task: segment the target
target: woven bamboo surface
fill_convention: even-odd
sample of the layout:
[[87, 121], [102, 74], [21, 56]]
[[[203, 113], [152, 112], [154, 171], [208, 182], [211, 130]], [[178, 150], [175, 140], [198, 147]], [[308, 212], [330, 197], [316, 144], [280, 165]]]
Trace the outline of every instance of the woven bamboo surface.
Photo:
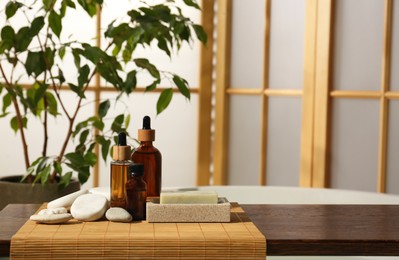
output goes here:
[[150, 223], [146, 222], [116, 223], [103, 220], [92, 222], [81, 222], [73, 220], [61, 225], [51, 225], [37, 224], [29, 219], [11, 239], [10, 259], [153, 259], [264, 259], [266, 255], [266, 244], [265, 237], [256, 227], [237, 203], [232, 203], [230, 223]]

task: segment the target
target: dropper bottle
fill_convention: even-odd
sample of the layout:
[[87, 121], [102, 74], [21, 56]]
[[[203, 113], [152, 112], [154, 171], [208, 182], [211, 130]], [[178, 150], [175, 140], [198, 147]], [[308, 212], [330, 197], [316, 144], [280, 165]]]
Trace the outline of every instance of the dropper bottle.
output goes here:
[[143, 178], [147, 185], [147, 198], [149, 201], [153, 197], [158, 197], [160, 196], [162, 181], [162, 157], [160, 152], [157, 148], [153, 146], [153, 142], [155, 139], [155, 130], [151, 128], [151, 119], [148, 115], [143, 118], [143, 128], [138, 130], [138, 141], [140, 142], [140, 146], [135, 149], [132, 155], [132, 161], [135, 163], [142, 163], [144, 166], [144, 174]]
[[118, 134], [118, 144], [113, 147], [113, 152], [110, 173], [110, 184], [111, 198], [110, 207], [117, 207], [126, 208], [126, 200], [125, 187], [129, 170], [129, 166], [131, 163], [130, 157], [131, 155], [131, 147], [127, 145], [126, 140], [126, 133], [122, 132]]

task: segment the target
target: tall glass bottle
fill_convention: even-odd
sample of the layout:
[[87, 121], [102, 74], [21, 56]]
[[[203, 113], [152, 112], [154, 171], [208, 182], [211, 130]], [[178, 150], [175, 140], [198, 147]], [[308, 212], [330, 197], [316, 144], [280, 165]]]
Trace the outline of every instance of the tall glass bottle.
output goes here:
[[135, 149], [132, 155], [132, 161], [136, 163], [142, 163], [144, 166], [144, 180], [147, 185], [147, 198], [151, 200], [151, 197], [159, 197], [160, 195], [162, 183], [162, 157], [160, 152], [157, 148], [153, 146], [153, 142], [155, 139], [155, 130], [151, 128], [151, 120], [149, 116], [145, 116], [143, 119], [143, 128], [138, 130], [138, 139], [140, 142], [140, 146]]
[[144, 169], [143, 164], [136, 163], [132, 163], [129, 167], [129, 173], [128, 178], [126, 186], [127, 211], [133, 216], [133, 220], [146, 220], [146, 211], [147, 189], [147, 185], [143, 179]]
[[110, 177], [110, 189], [111, 201], [110, 203], [111, 207], [117, 207], [126, 208], [126, 198], [125, 187], [127, 180], [128, 172], [128, 168], [131, 163], [130, 157], [131, 155], [131, 147], [126, 145], [126, 134], [122, 131], [118, 136], [118, 144], [113, 147], [113, 161], [111, 162]]

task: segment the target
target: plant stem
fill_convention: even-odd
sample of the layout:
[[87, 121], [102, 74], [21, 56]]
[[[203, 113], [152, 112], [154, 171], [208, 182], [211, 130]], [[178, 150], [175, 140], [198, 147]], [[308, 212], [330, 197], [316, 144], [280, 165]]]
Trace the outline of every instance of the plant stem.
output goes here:
[[[81, 104], [83, 99], [84, 98], [80, 97], [74, 113], [70, 118], [69, 116], [69, 125], [67, 133], [62, 147], [60, 153], [58, 157], [58, 161], [61, 161], [64, 155], [69, 141], [73, 132], [73, 129], [74, 123], [79, 111], [82, 106], [82, 104]], [[94, 69], [87, 82], [85, 87], [83, 91], [84, 91], [88, 88], [89, 84], [96, 73], [97, 71], [98, 70]], [[51, 181], [55, 180], [56, 174], [56, 173], [54, 170], [50, 178]]]
[[11, 84], [8, 80], [5, 74], [3, 67], [0, 62], [0, 70], [6, 84], [5, 87], [8, 93], [10, 93], [12, 101], [13, 104], [16, 112], [17, 121], [20, 132], [23, 148], [25, 164], [26, 169], [30, 168], [30, 163], [27, 143], [23, 126], [22, 117], [17, 100], [15, 96], [11, 90], [13, 86]]
[[42, 155], [44, 158], [47, 154], [48, 136], [48, 125], [47, 121], [48, 117], [47, 106], [47, 97], [45, 96], [43, 97], [44, 101], [44, 108], [45, 106], [44, 115], [43, 127], [44, 129], [44, 141], [43, 146]]

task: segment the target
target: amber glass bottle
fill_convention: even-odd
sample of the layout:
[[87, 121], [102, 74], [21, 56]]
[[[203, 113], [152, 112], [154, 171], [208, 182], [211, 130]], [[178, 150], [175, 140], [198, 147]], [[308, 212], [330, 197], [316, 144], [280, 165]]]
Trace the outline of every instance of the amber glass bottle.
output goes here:
[[128, 180], [126, 184], [127, 211], [133, 216], [133, 220], [146, 220], [146, 210], [147, 190], [147, 186], [144, 180], [143, 181], [144, 168], [143, 164], [132, 163], [129, 167], [129, 171]]
[[143, 119], [143, 128], [138, 130], [138, 139], [140, 142], [140, 146], [133, 151], [132, 158], [133, 163], [142, 163], [144, 166], [144, 180], [147, 185], [147, 194], [149, 200], [153, 197], [159, 197], [160, 195], [162, 183], [162, 159], [161, 154], [159, 150], [153, 146], [153, 142], [155, 139], [155, 130], [151, 129], [151, 120], [149, 116], [145, 116]]
[[129, 168], [129, 165], [132, 163], [130, 159], [131, 149], [126, 143], [126, 134], [122, 131], [118, 136], [118, 145], [113, 147], [113, 161], [111, 162], [110, 177], [110, 184], [111, 198], [110, 207], [117, 207], [126, 208], [126, 202], [125, 185], [126, 185]]

